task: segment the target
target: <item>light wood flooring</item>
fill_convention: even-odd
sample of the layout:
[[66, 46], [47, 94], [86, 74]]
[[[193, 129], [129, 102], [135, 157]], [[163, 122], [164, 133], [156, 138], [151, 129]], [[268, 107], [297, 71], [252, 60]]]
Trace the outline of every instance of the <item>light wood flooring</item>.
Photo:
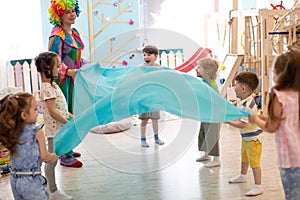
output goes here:
[[[200, 156], [197, 146], [197, 132], [199, 128], [199, 123], [191, 120], [183, 119], [178, 119], [160, 123], [160, 137], [167, 143], [161, 147], [153, 143], [152, 128], [150, 124], [147, 129], [148, 140], [150, 148], [140, 148], [139, 126], [135, 126], [122, 133], [101, 135], [90, 133], [75, 150], [82, 153], [80, 160], [84, 163], [83, 167], [78, 169], [65, 167], [58, 165], [56, 169], [58, 187], [74, 197], [75, 200], [144, 200], [241, 200], [245, 199], [262, 200], [283, 200], [284, 196], [276, 160], [274, 134], [263, 133], [263, 153], [261, 158], [263, 194], [255, 197], [249, 197], [243, 196], [253, 184], [252, 170], [249, 169], [247, 183], [237, 184], [228, 184], [228, 179], [240, 173], [240, 136], [237, 129], [226, 125], [222, 126], [220, 142], [221, 146], [221, 167], [211, 168], [206, 168], [203, 163], [195, 162], [196, 158]], [[0, 180], [0, 200], [13, 200], [10, 189], [9, 176], [2, 176]]]

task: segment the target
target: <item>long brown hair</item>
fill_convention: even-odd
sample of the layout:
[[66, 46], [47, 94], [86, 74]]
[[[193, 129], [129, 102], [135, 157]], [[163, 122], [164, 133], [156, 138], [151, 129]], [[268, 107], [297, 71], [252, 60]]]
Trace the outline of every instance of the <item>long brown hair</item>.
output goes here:
[[[290, 90], [297, 91], [299, 96], [298, 102], [299, 108], [298, 113], [299, 111], [299, 122], [300, 120], [300, 51], [296, 49], [292, 48], [288, 48], [287, 52], [286, 52], [282, 54], [277, 57], [274, 63], [274, 72], [277, 76], [277, 80], [273, 88], [277, 89], [278, 90]], [[272, 91], [269, 104], [268, 107], [268, 112], [271, 119], [274, 120], [276, 119], [273, 112], [274, 104], [274, 99], [275, 95], [273, 91]]]
[[39, 54], [35, 59], [35, 64], [37, 68], [37, 71], [44, 74], [46, 78], [49, 78], [50, 80], [51, 85], [54, 80], [53, 72], [52, 72], [55, 65], [55, 61], [54, 58], [59, 56], [54, 52], [48, 51], [49, 52], [44, 52]]
[[19, 144], [18, 139], [22, 133], [24, 125], [24, 122], [21, 116], [21, 112], [29, 112], [31, 101], [34, 97], [32, 94], [28, 93], [20, 92], [22, 93], [10, 94], [6, 96], [0, 100], [0, 142], [9, 150], [11, 154], [14, 154], [16, 150], [16, 145]]

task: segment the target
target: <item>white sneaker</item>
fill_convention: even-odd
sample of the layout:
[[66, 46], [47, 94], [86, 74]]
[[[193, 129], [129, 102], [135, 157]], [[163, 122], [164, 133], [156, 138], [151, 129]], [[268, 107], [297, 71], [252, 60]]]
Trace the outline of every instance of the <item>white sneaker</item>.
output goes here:
[[196, 159], [196, 162], [200, 162], [209, 160], [212, 158], [208, 155], [204, 155], [204, 156], [199, 157], [201, 158]]
[[148, 143], [144, 140], [141, 140], [141, 147], [148, 147], [146, 148], [150, 147]]
[[229, 183], [242, 183], [247, 182], [246, 175], [237, 175], [239, 176], [229, 179]]
[[259, 195], [263, 193], [263, 189], [261, 185], [256, 185], [252, 186], [250, 190], [246, 193], [246, 196], [254, 196]]
[[66, 194], [62, 191], [60, 190], [56, 190], [55, 192], [51, 193], [50, 194], [49, 200], [72, 200], [73, 198], [73, 197]]
[[221, 162], [220, 164], [220, 161], [214, 160], [210, 162], [209, 162], [204, 165], [205, 167], [210, 168], [220, 166]]

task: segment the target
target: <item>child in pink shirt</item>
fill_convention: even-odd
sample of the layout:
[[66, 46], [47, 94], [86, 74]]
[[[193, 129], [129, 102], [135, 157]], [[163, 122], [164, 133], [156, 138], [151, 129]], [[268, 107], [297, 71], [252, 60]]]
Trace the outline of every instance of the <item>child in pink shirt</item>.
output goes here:
[[295, 199], [300, 199], [300, 119], [300, 112], [299, 108], [300, 102], [299, 96], [300, 88], [300, 51], [289, 47], [288, 51], [278, 56], [275, 61], [273, 69], [273, 81], [276, 83], [272, 89], [268, 110], [268, 116], [258, 115], [254, 114], [250, 116], [250, 122], [255, 123], [265, 131], [270, 132], [275, 132], [275, 136], [279, 168], [286, 199], [288, 200]]

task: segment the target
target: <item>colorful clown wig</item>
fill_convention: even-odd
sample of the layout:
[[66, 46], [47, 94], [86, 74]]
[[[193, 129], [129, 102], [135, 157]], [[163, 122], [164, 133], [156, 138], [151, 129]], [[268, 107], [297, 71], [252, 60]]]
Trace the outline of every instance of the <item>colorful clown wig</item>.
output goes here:
[[78, 17], [80, 13], [79, 7], [78, 4], [78, 0], [50, 0], [51, 5], [49, 6], [48, 11], [49, 15], [49, 19], [50, 23], [56, 26], [59, 25], [61, 25], [61, 17], [64, 14], [65, 10], [71, 8], [71, 9], [75, 9], [76, 15]]

